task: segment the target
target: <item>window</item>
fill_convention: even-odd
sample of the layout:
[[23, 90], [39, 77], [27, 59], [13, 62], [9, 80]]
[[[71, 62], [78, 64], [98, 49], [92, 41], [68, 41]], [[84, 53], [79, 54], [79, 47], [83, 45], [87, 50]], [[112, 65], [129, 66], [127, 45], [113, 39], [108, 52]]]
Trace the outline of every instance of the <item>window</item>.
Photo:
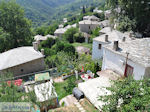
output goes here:
[[98, 49], [101, 49], [102, 45], [100, 44], [99, 43]]
[[25, 70], [21, 69], [21, 73], [22, 72]]

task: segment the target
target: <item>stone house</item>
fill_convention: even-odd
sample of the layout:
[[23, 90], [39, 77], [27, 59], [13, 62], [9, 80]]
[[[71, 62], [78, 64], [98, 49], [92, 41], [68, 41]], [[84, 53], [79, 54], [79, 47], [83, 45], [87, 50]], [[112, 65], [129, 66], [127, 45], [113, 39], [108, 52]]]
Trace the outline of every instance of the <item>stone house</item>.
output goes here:
[[134, 79], [139, 80], [145, 77], [150, 77], [150, 39], [148, 38], [144, 38], [146, 39], [138, 39], [126, 42], [121, 42], [116, 41], [112, 44], [107, 46], [104, 46], [103, 53], [103, 61], [102, 70], [106, 70], [109, 69], [114, 71], [122, 76], [126, 76], [133, 75]]
[[49, 38], [56, 39], [58, 37], [51, 35], [49, 35], [49, 34], [45, 36], [39, 35], [34, 36], [35, 43], [36, 41], [39, 45], [40, 43], [41, 42], [48, 39]]
[[67, 25], [66, 27], [62, 27], [55, 30], [54, 35], [58, 37], [62, 38], [63, 34], [69, 29], [72, 28], [76, 28], [77, 25], [75, 24], [71, 25]]
[[60, 29], [56, 29], [56, 31], [54, 33], [55, 36], [62, 38], [63, 34], [68, 30], [64, 28], [58, 28]]
[[40, 71], [45, 70], [45, 68], [43, 51], [42, 49], [42, 53], [37, 50], [37, 48], [34, 49], [34, 47], [38, 45], [33, 45], [35, 46], [33, 47], [21, 47], [15, 48], [0, 54], [0, 73], [7, 72], [12, 72], [15, 76], [31, 73]]
[[110, 44], [111, 44], [115, 41], [121, 41], [119, 42], [126, 41], [131, 41], [132, 39], [128, 36], [123, 33], [116, 30], [112, 30], [114, 31], [111, 31], [105, 34], [99, 36], [93, 39], [92, 52], [92, 59], [96, 60], [94, 59], [99, 59], [103, 58], [103, 46]]
[[84, 20], [97, 21], [99, 21], [99, 18], [93, 15], [91, 16], [84, 16], [83, 19]]
[[99, 28], [99, 22], [95, 21], [85, 20], [81, 21], [79, 23], [79, 28], [81, 32], [84, 32], [88, 33], [93, 30], [97, 28], [98, 26]]

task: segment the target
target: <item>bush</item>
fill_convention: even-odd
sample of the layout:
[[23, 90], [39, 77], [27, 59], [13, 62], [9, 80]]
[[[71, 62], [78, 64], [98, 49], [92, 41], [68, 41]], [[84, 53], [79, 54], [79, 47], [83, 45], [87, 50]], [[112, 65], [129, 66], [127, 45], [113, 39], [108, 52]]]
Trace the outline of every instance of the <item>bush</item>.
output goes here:
[[49, 38], [48, 39], [41, 42], [40, 44], [40, 48], [51, 48], [55, 43], [55, 39]]
[[83, 34], [78, 32], [79, 33], [74, 34], [74, 40], [75, 42], [79, 42], [80, 43], [85, 42], [85, 38], [84, 38]]
[[76, 28], [71, 28], [69, 29], [64, 33], [63, 38], [69, 42], [69, 43], [73, 43], [74, 41], [74, 34], [78, 33], [78, 29]]
[[75, 50], [74, 46], [69, 43], [65, 42], [57, 42], [57, 43], [54, 49], [56, 50], [56, 52], [64, 51], [65, 52], [71, 54], [75, 54]]
[[55, 55], [56, 53], [56, 51], [52, 49], [48, 48], [44, 48], [44, 53], [45, 57]]
[[100, 100], [101, 100], [106, 104], [102, 107], [102, 111], [105, 112], [150, 112], [150, 88], [149, 84], [150, 80], [149, 79], [139, 80], [134, 80], [132, 76], [128, 76], [130, 77], [123, 79], [125, 80], [120, 80], [114, 81], [112, 86], [107, 88], [106, 89], [111, 92], [111, 95], [100, 96]]
[[70, 54], [75, 54], [75, 49], [73, 45], [69, 44], [65, 44], [63, 51]]
[[58, 60], [57, 55], [52, 55], [54, 56], [49, 56], [45, 59], [45, 63], [49, 69], [50, 68], [56, 67], [56, 63], [58, 63]]

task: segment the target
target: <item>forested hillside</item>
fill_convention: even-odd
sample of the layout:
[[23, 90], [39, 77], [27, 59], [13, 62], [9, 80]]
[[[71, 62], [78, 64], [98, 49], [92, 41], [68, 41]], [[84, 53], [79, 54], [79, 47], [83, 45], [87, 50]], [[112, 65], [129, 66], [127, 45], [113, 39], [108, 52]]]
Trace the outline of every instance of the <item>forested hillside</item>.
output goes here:
[[31, 20], [32, 20], [34, 26], [39, 26], [43, 24], [44, 23], [51, 23], [53, 19], [54, 20], [59, 19], [66, 16], [74, 14], [78, 12], [81, 6], [86, 5], [86, 6], [93, 5], [97, 5], [101, 3], [101, 1], [106, 1], [104, 0], [16, 0], [18, 4], [20, 4], [23, 8], [24, 6], [26, 17], [29, 18]]

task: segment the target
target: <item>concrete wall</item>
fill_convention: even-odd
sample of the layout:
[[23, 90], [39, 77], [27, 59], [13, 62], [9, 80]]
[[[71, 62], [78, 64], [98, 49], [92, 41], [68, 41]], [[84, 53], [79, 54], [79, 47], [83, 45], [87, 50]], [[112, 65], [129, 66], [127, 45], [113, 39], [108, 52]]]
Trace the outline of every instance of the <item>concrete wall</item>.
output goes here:
[[[123, 64], [123, 62], [125, 63], [126, 58], [122, 56], [112, 52], [113, 51], [108, 50], [104, 48], [103, 51], [103, 55], [104, 53], [103, 57], [103, 61], [102, 70], [110, 69], [122, 75], [124, 75], [125, 68], [125, 64]], [[134, 69], [133, 71], [134, 79], [138, 80], [142, 78], [143, 78], [143, 77], [145, 73], [145, 68], [142, 66], [130, 60], [128, 60], [128, 65], [132, 66]]]
[[96, 29], [96, 27], [100, 26], [97, 24], [98, 25], [94, 24], [79, 24], [79, 28], [81, 32], [85, 32], [88, 33], [94, 29]]
[[4, 72], [11, 72], [16, 76], [26, 74], [40, 71], [45, 70], [45, 67], [44, 58], [39, 58], [41, 59], [34, 60], [30, 62], [19, 65], [5, 70], [2, 71]]

